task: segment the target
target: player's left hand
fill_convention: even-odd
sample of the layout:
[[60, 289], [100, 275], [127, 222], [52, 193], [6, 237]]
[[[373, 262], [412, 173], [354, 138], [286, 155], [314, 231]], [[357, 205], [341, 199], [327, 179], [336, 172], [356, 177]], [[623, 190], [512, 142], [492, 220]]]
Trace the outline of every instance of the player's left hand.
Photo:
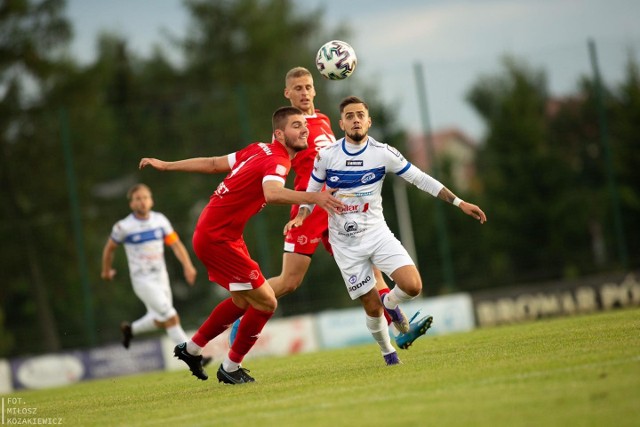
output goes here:
[[462, 211], [468, 215], [469, 215], [480, 221], [481, 224], [485, 223], [487, 220], [485, 213], [478, 206], [474, 204], [462, 201], [459, 206]]
[[295, 218], [287, 222], [284, 227], [283, 234], [284, 235], [285, 235], [293, 228], [300, 227], [303, 223], [304, 219], [299, 217], [295, 217]]

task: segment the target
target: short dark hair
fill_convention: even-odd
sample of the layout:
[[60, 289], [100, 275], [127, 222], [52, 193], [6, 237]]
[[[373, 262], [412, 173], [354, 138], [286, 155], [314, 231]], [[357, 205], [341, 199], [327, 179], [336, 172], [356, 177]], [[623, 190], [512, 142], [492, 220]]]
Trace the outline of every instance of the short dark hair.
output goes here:
[[348, 96], [342, 100], [340, 104], [339, 109], [340, 114], [343, 114], [342, 113], [346, 107], [347, 106], [353, 104], [363, 104], [366, 110], [370, 110], [366, 102], [355, 96]]
[[127, 192], [127, 198], [130, 202], [131, 201], [134, 193], [141, 189], [145, 189], [149, 191], [150, 194], [152, 192], [151, 191], [149, 187], [145, 184], [141, 183], [134, 184], [136, 185], [131, 186]]
[[288, 118], [293, 115], [303, 115], [303, 112], [299, 109], [295, 107], [291, 106], [285, 106], [277, 109], [273, 114], [272, 119], [272, 123], [273, 131], [274, 133], [277, 129], [284, 130], [288, 121]]

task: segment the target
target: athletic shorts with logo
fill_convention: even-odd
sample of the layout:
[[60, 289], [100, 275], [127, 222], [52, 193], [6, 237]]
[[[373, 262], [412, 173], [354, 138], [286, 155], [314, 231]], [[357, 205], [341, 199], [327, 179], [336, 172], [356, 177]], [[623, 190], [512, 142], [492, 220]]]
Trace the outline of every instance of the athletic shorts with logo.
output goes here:
[[396, 270], [401, 267], [415, 264], [402, 244], [387, 227], [367, 231], [366, 238], [356, 237], [352, 243], [332, 243], [334, 258], [340, 270], [351, 299], [354, 300], [364, 295], [376, 286], [373, 271], [373, 265], [389, 276]]

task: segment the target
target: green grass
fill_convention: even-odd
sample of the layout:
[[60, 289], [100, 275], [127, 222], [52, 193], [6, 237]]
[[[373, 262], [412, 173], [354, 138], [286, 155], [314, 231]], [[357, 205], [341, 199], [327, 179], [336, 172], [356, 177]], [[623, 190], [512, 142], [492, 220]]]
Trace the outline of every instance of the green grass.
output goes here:
[[279, 358], [248, 360], [246, 365], [258, 382], [250, 385], [226, 386], [215, 381], [215, 366], [209, 366], [210, 381], [198, 381], [186, 371], [161, 372], [82, 383], [64, 388], [12, 393], [10, 397], [21, 397], [27, 406], [37, 408], [40, 417], [62, 417], [63, 425], [115, 426], [119, 425], [180, 426], [391, 426], [640, 426], [640, 309], [630, 309], [479, 330], [468, 333], [422, 338], [409, 350], [399, 352], [404, 365], [386, 368], [375, 344], [352, 348]]

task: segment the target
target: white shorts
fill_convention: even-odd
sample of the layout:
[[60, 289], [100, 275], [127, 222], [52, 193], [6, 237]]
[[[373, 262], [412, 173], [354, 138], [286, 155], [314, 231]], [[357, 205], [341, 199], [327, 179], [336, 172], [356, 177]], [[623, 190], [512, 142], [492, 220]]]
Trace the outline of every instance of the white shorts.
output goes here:
[[152, 315], [155, 320], [163, 322], [175, 316], [177, 312], [173, 306], [172, 293], [170, 288], [168, 276], [164, 275], [153, 275], [143, 278], [137, 277], [133, 284], [133, 290], [138, 297], [145, 305], [148, 313]]
[[340, 270], [351, 299], [354, 300], [364, 295], [374, 288], [376, 283], [373, 271], [373, 265], [389, 276], [396, 270], [401, 267], [415, 264], [404, 247], [388, 228], [385, 227], [379, 231], [370, 231], [364, 239], [354, 239], [353, 243], [349, 245], [342, 243], [332, 243], [334, 258]]

